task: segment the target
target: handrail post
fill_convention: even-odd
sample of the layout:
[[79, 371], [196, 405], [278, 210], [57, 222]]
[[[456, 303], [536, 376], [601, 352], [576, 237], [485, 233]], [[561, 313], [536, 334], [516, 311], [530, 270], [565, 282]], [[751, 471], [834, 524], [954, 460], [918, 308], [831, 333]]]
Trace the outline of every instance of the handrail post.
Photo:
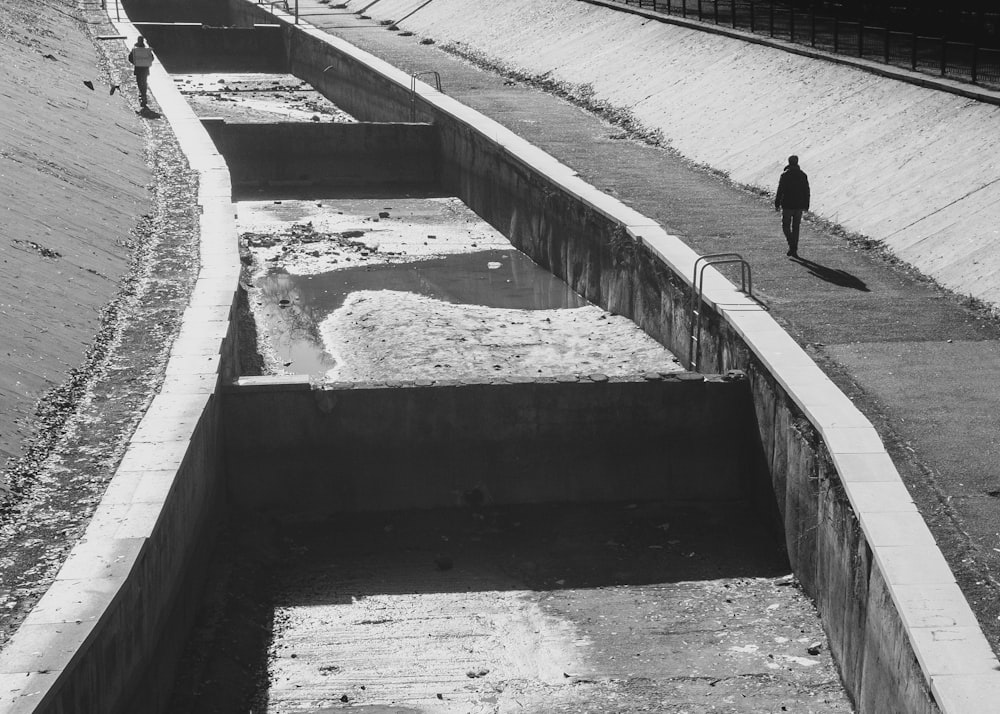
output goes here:
[[418, 76], [427, 75], [433, 75], [435, 82], [435, 88], [439, 93], [443, 93], [441, 80], [439, 72], [434, 70], [426, 70], [417, 72], [411, 73], [411, 88], [410, 119], [411, 123], [416, 122], [416, 84]]
[[816, 47], [816, 14], [815, 1], [813, 0], [810, 4], [810, 47]]
[[693, 371], [697, 365], [700, 354], [701, 328], [701, 304], [703, 293], [703, 285], [705, 269], [714, 265], [738, 262], [741, 266], [741, 292], [753, 298], [752, 273], [750, 265], [739, 253], [718, 253], [700, 256], [695, 260], [692, 279], [691, 294], [689, 302], [689, 317], [690, 327], [688, 351], [688, 368]]

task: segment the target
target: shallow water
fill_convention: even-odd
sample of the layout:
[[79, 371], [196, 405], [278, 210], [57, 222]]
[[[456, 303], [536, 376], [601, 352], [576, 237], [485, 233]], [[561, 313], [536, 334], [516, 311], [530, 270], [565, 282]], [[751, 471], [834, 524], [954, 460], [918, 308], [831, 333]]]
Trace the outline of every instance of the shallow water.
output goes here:
[[514, 248], [458, 254], [414, 262], [366, 265], [312, 275], [294, 275], [278, 269], [257, 279], [258, 313], [278, 361], [288, 370], [300, 374], [321, 375], [335, 365], [323, 347], [318, 327], [326, 317], [341, 307], [349, 294], [356, 291], [387, 290], [410, 292], [455, 304], [466, 304], [505, 309], [545, 310], [583, 307], [589, 303], [560, 280]]

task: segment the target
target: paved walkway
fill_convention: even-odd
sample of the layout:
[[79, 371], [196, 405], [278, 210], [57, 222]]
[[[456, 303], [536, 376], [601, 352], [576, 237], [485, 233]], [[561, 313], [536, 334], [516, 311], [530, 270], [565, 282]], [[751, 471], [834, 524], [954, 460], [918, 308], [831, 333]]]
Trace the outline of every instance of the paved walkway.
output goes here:
[[816, 225], [804, 224], [799, 261], [789, 260], [771, 200], [736, 188], [665, 150], [618, 138], [622, 131], [556, 97], [477, 68], [413, 36], [405, 37], [351, 13], [306, 0], [299, 0], [303, 19], [407, 71], [438, 70], [448, 94], [503, 124], [578, 171], [584, 179], [654, 219], [701, 253], [738, 251], [753, 265], [755, 290], [782, 323], [877, 426], [901, 474], [950, 563], [995, 650], [1000, 649], [1000, 482], [996, 466], [1000, 443], [1000, 327], [901, 266], [848, 243], [836, 233]]

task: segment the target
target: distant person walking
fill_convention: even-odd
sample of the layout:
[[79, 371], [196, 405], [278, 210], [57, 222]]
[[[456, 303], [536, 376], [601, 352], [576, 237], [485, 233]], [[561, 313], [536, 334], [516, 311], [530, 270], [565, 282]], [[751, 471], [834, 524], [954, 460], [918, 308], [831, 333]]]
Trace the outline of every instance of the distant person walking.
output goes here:
[[807, 175], [798, 167], [799, 160], [797, 156], [793, 155], [788, 157], [788, 164], [781, 175], [775, 198], [775, 211], [782, 211], [782, 229], [787, 241], [789, 249], [786, 254], [792, 257], [798, 257], [797, 251], [799, 239], [800, 226], [803, 212], [809, 209], [810, 201], [810, 189]]
[[154, 58], [151, 49], [145, 45], [144, 38], [140, 36], [128, 56], [129, 62], [133, 64], [136, 83], [140, 93], [141, 107], [144, 108], [148, 107], [148, 75]]

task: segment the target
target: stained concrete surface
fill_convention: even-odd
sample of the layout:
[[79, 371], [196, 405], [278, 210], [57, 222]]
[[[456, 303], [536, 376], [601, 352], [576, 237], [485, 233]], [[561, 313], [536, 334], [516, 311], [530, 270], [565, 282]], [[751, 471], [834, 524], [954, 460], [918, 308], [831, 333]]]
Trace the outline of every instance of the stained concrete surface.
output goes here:
[[199, 117], [219, 117], [232, 122], [259, 123], [294, 121], [333, 122], [355, 122], [352, 117], [338, 108], [307, 83], [292, 75], [260, 73], [201, 73], [197, 74], [176, 74], [172, 76], [179, 89]]
[[357, 708], [367, 711], [476, 712], [548, 711], [553, 712], [850, 712], [813, 607], [798, 589], [777, 546], [753, 514], [737, 504], [675, 506], [619, 503], [600, 506], [557, 506], [431, 511], [344, 517], [318, 524], [282, 524], [283, 555], [272, 570], [273, 636], [267, 653], [267, 712], [328, 711]]
[[610, 376], [682, 370], [677, 358], [628, 320], [590, 304], [530, 260], [456, 198], [342, 198], [313, 201], [248, 201], [237, 204], [239, 231], [250, 265], [248, 301], [257, 325], [258, 349], [270, 373], [312, 375], [317, 381], [454, 380], [509, 376], [536, 377], [598, 373]]
[[[789, 261], [771, 195], [741, 189], [670, 150], [642, 144], [634, 135], [524, 81], [534, 75], [538, 84], [552, 75], [523, 55], [513, 39], [542, 13], [559, 27], [548, 34], [547, 67], [567, 81], [544, 84], [551, 89], [562, 87], [583, 103], [622, 117], [621, 95], [587, 92], [571, 85], [581, 64], [597, 58], [614, 73], [615, 85], [653, 92], [673, 75], [644, 64], [628, 64], [620, 43], [591, 44], [581, 26], [601, 37], [601, 24], [614, 25], [618, 11], [592, 8], [585, 13], [604, 13], [577, 27], [575, 10], [504, 1], [506, 12], [489, 23], [468, 23], [466, 15], [440, 16], [438, 3], [430, 25], [415, 1], [399, 17], [401, 3], [349, 1], [343, 10], [301, 0], [310, 22], [407, 71], [439, 70], [447, 93], [496, 120], [568, 164], [585, 179], [657, 221], [701, 253], [738, 251], [753, 265], [755, 294], [873, 421], [971, 603], [995, 651], [1000, 648], [1000, 560], [995, 527], [976, 525], [1000, 522], [1000, 500], [988, 494], [1000, 487], [1000, 471], [994, 467], [984, 472], [986, 491], [960, 499], [950, 498], [955, 484], [964, 483], [966, 454], [982, 451], [974, 415], [966, 409], [962, 394], [971, 375], [942, 361], [936, 413], [952, 425], [951, 439], [926, 445], [912, 425], [926, 418], [927, 401], [895, 398], [900, 393], [920, 395], [926, 387], [919, 370], [895, 374], [888, 383], [906, 384], [901, 389], [867, 389], [828, 347], [848, 344], [860, 354], [879, 354], [898, 341], [947, 344], [947, 340], [996, 344], [1000, 334], [996, 320], [864, 242], [850, 241], [821, 221], [808, 220], [803, 227], [799, 261]], [[859, 74], [825, 70], [825, 62], [777, 53], [783, 72], [800, 72], [823, 91], [844, 92], [844, 112], [870, 115], [873, 106], [853, 88]], [[840, 169], [842, 183], [814, 180], [830, 171], [839, 135], [834, 135], [825, 153], [803, 154], [803, 168], [812, 175], [816, 200], [846, 201], [876, 179], [874, 174]], [[718, 117], [771, 116], [771, 93], [730, 94]], [[735, 68], [729, 54], [703, 55], [714, 39], [683, 32], [692, 53], [680, 66], [687, 71], [703, 62], [725, 73]], [[777, 178], [784, 156], [803, 147], [801, 137], [791, 129], [774, 133], [774, 163], [761, 169]], [[979, 136], [971, 118], [979, 111], [974, 101], [946, 99], [961, 127], [949, 140]], [[924, 151], [923, 123], [919, 131], [902, 130], [890, 146], [904, 157]], [[666, 41], [644, 20], [627, 43], [653, 52]], [[880, 87], [878, 107], [913, 95], [916, 88], [896, 81]], [[719, 139], [681, 123], [687, 147], [705, 142], [707, 150], [718, 149]], [[970, 230], [961, 236], [988, 253], [991, 232]], [[1000, 390], [994, 381], [978, 382], [983, 399], [1000, 406]], [[746, 53], [746, 72], [771, 72], [756, 51]], [[414, 36], [390, 32], [376, 23], [391, 18]], [[873, 216], [899, 208], [886, 200], [868, 212]], [[980, 164], [980, 149], [951, 154]], [[508, 69], [508, 76], [476, 68], [483, 62]], [[725, 80], [701, 81], [706, 88], [733, 84], [728, 73]], [[976, 271], [959, 289], [972, 292]], [[936, 359], [941, 353], [930, 348], [923, 353]], [[933, 111], [920, 121], [936, 123]], [[939, 101], [931, 89], [920, 95]], [[926, 179], [933, 184], [941, 174], [936, 171]], [[370, 21], [353, 14], [363, 8]]]

